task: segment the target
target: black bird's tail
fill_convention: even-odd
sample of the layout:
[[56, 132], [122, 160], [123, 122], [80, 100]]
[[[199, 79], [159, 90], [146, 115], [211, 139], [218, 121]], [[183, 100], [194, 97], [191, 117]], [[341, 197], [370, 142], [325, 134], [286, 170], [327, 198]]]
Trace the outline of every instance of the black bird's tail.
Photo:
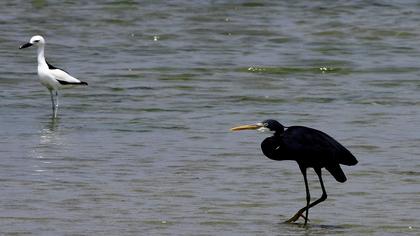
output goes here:
[[346, 149], [344, 149], [338, 156], [338, 160], [340, 164], [351, 166], [356, 165], [358, 162], [356, 158], [355, 158], [351, 152]]
[[336, 180], [337, 181], [342, 183], [346, 181], [347, 179], [344, 173], [339, 164], [334, 165], [326, 166], [326, 168]]

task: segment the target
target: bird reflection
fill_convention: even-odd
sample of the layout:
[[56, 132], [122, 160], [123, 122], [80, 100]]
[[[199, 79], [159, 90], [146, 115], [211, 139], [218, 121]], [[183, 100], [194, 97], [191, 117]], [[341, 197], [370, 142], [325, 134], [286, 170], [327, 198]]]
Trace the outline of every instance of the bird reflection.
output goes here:
[[41, 145], [46, 144], [54, 143], [56, 142], [58, 138], [57, 134], [58, 128], [58, 123], [59, 125], [58, 119], [52, 118], [44, 125], [45, 126], [41, 129], [40, 142]]
[[40, 144], [43, 145], [55, 144], [59, 144], [61, 143], [59, 133], [58, 135], [59, 127], [59, 119], [55, 118], [52, 117], [49, 121], [45, 123], [43, 127], [40, 131]]
[[57, 150], [56, 146], [60, 146], [63, 143], [60, 137], [59, 132], [59, 119], [53, 118], [49, 120], [45, 121], [42, 121], [46, 123], [41, 123], [42, 126], [39, 131], [40, 134], [39, 139], [39, 144], [34, 147], [33, 152], [35, 158], [39, 160], [33, 167], [37, 175], [42, 174], [40, 173], [45, 172], [48, 170], [48, 166], [51, 162], [50, 160], [53, 155], [54, 157], [54, 150]]

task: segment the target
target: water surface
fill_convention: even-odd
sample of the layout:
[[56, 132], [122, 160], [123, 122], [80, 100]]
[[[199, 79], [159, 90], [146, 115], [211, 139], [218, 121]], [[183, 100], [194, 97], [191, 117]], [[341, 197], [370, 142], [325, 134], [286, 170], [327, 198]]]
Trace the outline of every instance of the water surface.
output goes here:
[[[420, 190], [419, 173], [420, 113], [419, 73], [420, 40], [420, 5], [414, 1], [379, 1], [375, 3], [315, 1], [307, 2], [283, 1], [209, 1], [205, 2], [173, 1], [167, 3], [152, 1], [112, 1], [66, 2], [34, 0], [0, 3], [0, 87], [0, 151], [2, 162], [0, 169], [0, 232], [5, 235], [408, 235], [419, 235]], [[320, 129], [335, 137], [352, 151], [360, 162], [356, 167], [343, 167], [349, 180], [342, 185], [325, 173], [328, 200], [310, 211], [311, 225], [281, 224], [305, 204], [304, 183], [295, 162], [274, 162], [264, 157], [258, 148], [265, 135], [250, 132], [232, 133], [228, 129], [234, 125], [258, 122], [268, 118], [278, 119], [285, 125], [305, 125]], [[49, 93], [37, 80], [35, 49], [18, 50], [18, 46], [36, 34], [43, 34], [47, 39], [46, 55], [50, 62], [89, 83], [89, 87], [62, 91], [60, 97], [59, 119], [52, 121]], [[309, 171], [313, 199], [321, 195], [316, 175]]]

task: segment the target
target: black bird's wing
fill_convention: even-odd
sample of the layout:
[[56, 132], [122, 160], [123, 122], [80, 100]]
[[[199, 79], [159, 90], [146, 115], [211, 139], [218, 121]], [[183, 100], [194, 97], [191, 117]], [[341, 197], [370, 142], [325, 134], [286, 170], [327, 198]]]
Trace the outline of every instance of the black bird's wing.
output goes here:
[[357, 160], [351, 153], [351, 152], [333, 138], [321, 131], [303, 126], [292, 126], [287, 129], [283, 135], [282, 139], [282, 143], [288, 155], [293, 156], [298, 163], [310, 167], [324, 167], [340, 182], [344, 182], [346, 178], [339, 164], [349, 165], [353, 165], [357, 164]]
[[304, 155], [313, 155], [320, 156], [319, 160], [322, 162], [324, 161], [331, 162], [336, 162], [339, 164], [349, 165], [353, 165], [357, 164], [356, 158], [352, 155], [350, 151], [333, 138], [321, 131], [314, 129], [306, 127], [300, 126], [292, 126], [287, 129], [283, 135], [282, 141], [284, 146], [289, 150], [297, 154]]

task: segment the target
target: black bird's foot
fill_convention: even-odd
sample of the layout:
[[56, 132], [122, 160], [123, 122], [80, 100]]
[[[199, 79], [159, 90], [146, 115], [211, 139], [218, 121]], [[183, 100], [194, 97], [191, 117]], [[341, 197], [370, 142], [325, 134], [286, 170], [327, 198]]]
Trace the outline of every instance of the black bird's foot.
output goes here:
[[299, 219], [301, 216], [305, 221], [305, 223], [310, 220], [306, 218], [303, 214], [304, 211], [300, 210], [295, 214], [295, 215], [286, 221], [284, 222], [287, 223], [293, 223]]

